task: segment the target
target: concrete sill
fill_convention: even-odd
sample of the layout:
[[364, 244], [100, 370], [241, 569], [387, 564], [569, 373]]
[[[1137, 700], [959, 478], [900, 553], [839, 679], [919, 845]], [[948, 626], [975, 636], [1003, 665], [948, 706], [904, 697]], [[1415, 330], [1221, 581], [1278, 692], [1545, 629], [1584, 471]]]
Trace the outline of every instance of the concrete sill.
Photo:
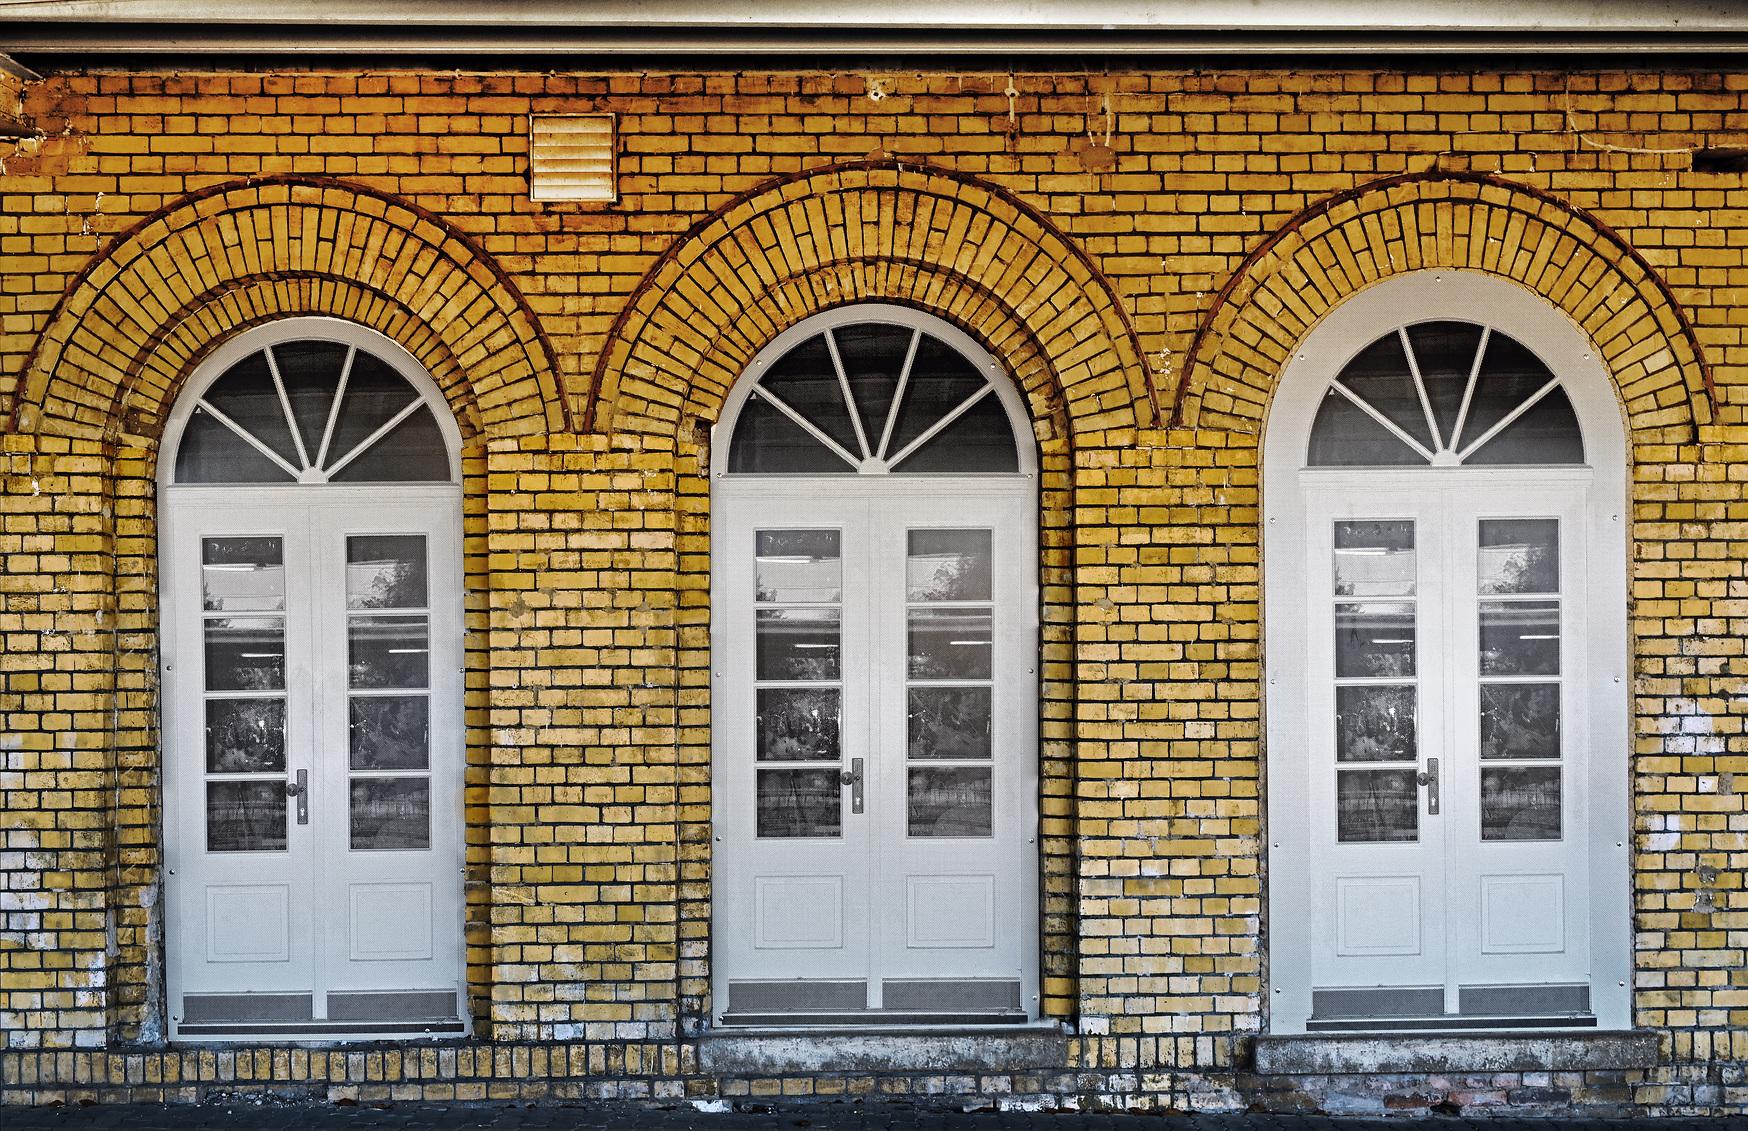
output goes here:
[[697, 1037], [699, 1067], [709, 1074], [739, 1076], [821, 1071], [838, 1072], [920, 1071], [1007, 1072], [1035, 1069], [1062, 1069], [1067, 1063], [1066, 1038], [1059, 1029], [1030, 1026], [947, 1030], [840, 1031], [790, 1030], [715, 1031]]
[[1463, 1072], [1568, 1071], [1615, 1070], [1652, 1067], [1657, 1063], [1658, 1041], [1655, 1033], [1639, 1031], [1591, 1031], [1563, 1033], [1499, 1033], [1432, 1036], [1391, 1034], [1261, 1036], [1255, 1041], [1255, 1071], [1260, 1075], [1414, 1074]]

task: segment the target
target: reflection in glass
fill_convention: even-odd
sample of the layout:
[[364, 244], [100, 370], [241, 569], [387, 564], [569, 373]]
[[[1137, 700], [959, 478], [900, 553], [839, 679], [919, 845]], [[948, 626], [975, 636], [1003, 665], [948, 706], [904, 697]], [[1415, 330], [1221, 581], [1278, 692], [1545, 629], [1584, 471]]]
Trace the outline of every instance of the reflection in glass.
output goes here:
[[210, 699], [206, 701], [205, 738], [207, 773], [279, 772], [285, 768], [285, 701], [279, 698], [249, 698], [245, 699]]
[[909, 691], [908, 729], [909, 733], [909, 757], [915, 759], [989, 759], [992, 751], [992, 690], [988, 687], [911, 687]]
[[427, 575], [425, 537], [421, 535], [374, 535], [347, 537], [347, 603], [349, 609], [400, 609], [424, 607], [427, 603]]
[[908, 835], [915, 837], [987, 837], [992, 835], [992, 771], [987, 768], [965, 767], [914, 767], [908, 770]]
[[208, 612], [258, 612], [281, 611], [285, 608], [285, 578], [282, 553], [282, 540], [278, 537], [228, 537], [202, 539], [202, 573], [203, 607]]
[[992, 599], [992, 532], [986, 529], [958, 530], [913, 529], [908, 532], [907, 597], [908, 601], [987, 601]]
[[1560, 607], [1558, 601], [1533, 601], [1511, 602], [1482, 600], [1480, 604], [1480, 670], [1483, 675], [1555, 675], [1559, 673], [1560, 633]]
[[757, 835], [763, 838], [838, 837], [841, 831], [841, 787], [838, 769], [761, 770], [757, 771]]
[[1560, 757], [1560, 686], [1556, 684], [1491, 684], [1480, 687], [1480, 733], [1481, 757], [1485, 759], [1556, 759]]
[[1366, 677], [1410, 677], [1415, 675], [1416, 661], [1415, 605], [1403, 602], [1338, 603], [1335, 610], [1336, 675], [1343, 678]]
[[1488, 841], [1559, 840], [1562, 832], [1561, 799], [1561, 770], [1557, 767], [1484, 767], [1481, 771], [1481, 813], [1482, 839]]
[[839, 672], [839, 610], [832, 608], [803, 608], [799, 609], [761, 609], [756, 612], [756, 678], [763, 680], [836, 680]]
[[1337, 773], [1337, 839], [1344, 843], [1370, 843], [1415, 841], [1418, 831], [1418, 788], [1415, 769], [1390, 769], [1386, 770], [1344, 770]]
[[1416, 713], [1416, 686], [1344, 686], [1336, 688], [1336, 755], [1340, 762], [1412, 761], [1417, 758]]
[[210, 781], [206, 787], [207, 851], [214, 852], [283, 851], [287, 843], [287, 799], [283, 780], [275, 779], [266, 781]]
[[1557, 519], [1481, 520], [1479, 538], [1479, 592], [1483, 594], [1553, 594], [1559, 591], [1558, 526]]
[[228, 617], [206, 619], [204, 650], [206, 689], [212, 691], [253, 690], [284, 690], [284, 621], [277, 617]]
[[426, 849], [430, 843], [430, 789], [428, 779], [421, 777], [402, 778], [353, 778], [350, 784], [350, 847], [355, 850], [382, 849]]
[[988, 679], [992, 670], [992, 612], [988, 609], [920, 608], [909, 610], [909, 675], [913, 678]]
[[757, 601], [769, 603], [827, 603], [840, 601], [842, 586], [841, 573], [840, 532], [836, 530], [758, 530], [755, 535]]
[[428, 764], [429, 729], [429, 702], [426, 696], [396, 696], [351, 696], [349, 727], [350, 767], [355, 770], [401, 770], [426, 768]]
[[1415, 593], [1416, 563], [1414, 522], [1406, 521], [1337, 521], [1334, 525], [1334, 595], [1352, 597], [1380, 597], [1411, 596]]
[[427, 617], [420, 615], [400, 616], [352, 616], [348, 618], [350, 686], [354, 688], [422, 688], [427, 686], [429, 662], [429, 643]]
[[840, 756], [840, 725], [839, 690], [835, 688], [764, 688], [757, 691], [757, 758], [766, 761], [795, 760], [838, 760]]

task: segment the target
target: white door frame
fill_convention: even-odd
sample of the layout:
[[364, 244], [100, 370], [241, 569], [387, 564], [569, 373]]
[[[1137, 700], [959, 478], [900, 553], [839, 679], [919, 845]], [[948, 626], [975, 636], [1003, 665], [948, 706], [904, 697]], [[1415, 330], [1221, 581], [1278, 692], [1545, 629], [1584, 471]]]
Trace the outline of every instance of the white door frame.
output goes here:
[[1586, 571], [1589, 759], [1582, 768], [1589, 805], [1591, 1005], [1600, 1029], [1624, 1029], [1630, 1025], [1630, 855], [1628, 849], [1628, 690], [1631, 675], [1627, 636], [1627, 435], [1614, 385], [1582, 330], [1543, 298], [1508, 280], [1474, 271], [1424, 271], [1392, 278], [1361, 291], [1326, 316], [1302, 341], [1282, 375], [1268, 413], [1263, 445], [1264, 578], [1268, 871], [1267, 926], [1269, 1031], [1279, 1034], [1303, 1033], [1311, 1010], [1312, 975], [1308, 925], [1313, 923], [1309, 810], [1310, 780], [1301, 737], [1310, 731], [1305, 657], [1310, 652], [1304, 583], [1310, 564], [1306, 559], [1305, 492], [1313, 484], [1352, 481], [1355, 490], [1388, 491], [1392, 483], [1445, 482], [1450, 474], [1520, 492], [1544, 473], [1552, 483], [1572, 475], [1557, 469], [1392, 468], [1369, 473], [1305, 468], [1311, 426], [1327, 384], [1350, 358], [1386, 331], [1404, 322], [1446, 318], [1489, 324], [1532, 349], [1560, 376], [1582, 430], [1589, 479], [1581, 560]]
[[[354, 534], [420, 533], [426, 537], [428, 568], [431, 834], [428, 863], [394, 851], [377, 852], [381, 882], [392, 885], [430, 877], [434, 902], [431, 950], [420, 985], [363, 985], [357, 975], [374, 961], [420, 961], [421, 955], [359, 954], [348, 944], [344, 914], [310, 914], [299, 929], [308, 948], [291, 983], [258, 988], [311, 992], [319, 1015], [326, 991], [455, 991], [459, 1016], [443, 1035], [460, 1037], [472, 1031], [465, 967], [464, 652], [464, 591], [461, 544], [460, 432], [435, 382], [405, 349], [374, 331], [332, 317], [298, 317], [257, 326], [225, 341], [194, 371], [171, 414], [160, 446], [157, 538], [161, 688], [160, 736], [166, 924], [164, 944], [168, 1032], [175, 1041], [366, 1040], [417, 1033], [416, 1026], [249, 1033], [238, 1027], [213, 1035], [182, 1033], [179, 1021], [195, 949], [179, 951], [179, 939], [205, 918], [184, 903], [194, 897], [190, 867], [204, 852], [205, 810], [192, 802], [203, 781], [200, 540], [204, 536], [276, 534], [299, 546], [300, 563], [287, 562], [288, 700], [287, 779], [301, 768], [312, 775], [305, 798], [312, 815], [345, 813], [345, 766], [315, 757], [318, 744], [343, 744], [345, 732], [344, 537]], [[196, 403], [211, 384], [237, 362], [269, 345], [300, 340], [327, 340], [367, 350], [396, 369], [430, 408], [445, 441], [450, 483], [248, 485], [177, 484], [175, 455]], [[299, 826], [289, 819], [287, 860], [307, 870], [292, 886], [312, 893], [323, 879], [339, 885], [358, 878], [340, 828], [326, 844], [297, 834], [320, 826]], [[312, 556], [325, 533], [343, 555], [320, 565]], [[330, 590], [331, 624], [318, 625], [310, 618], [322, 604], [317, 588]], [[242, 855], [224, 858], [253, 873], [272, 863]], [[297, 651], [307, 658], [302, 671], [290, 667]]]

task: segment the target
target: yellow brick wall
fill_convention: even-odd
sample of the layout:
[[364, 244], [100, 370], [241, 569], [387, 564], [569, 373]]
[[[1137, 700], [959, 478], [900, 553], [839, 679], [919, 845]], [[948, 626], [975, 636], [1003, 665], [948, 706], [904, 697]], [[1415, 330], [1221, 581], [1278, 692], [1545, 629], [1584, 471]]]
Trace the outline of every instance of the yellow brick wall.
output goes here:
[[[861, 297], [913, 303], [964, 325], [1008, 365], [1027, 395], [1044, 459], [1044, 968], [1047, 1011], [1079, 1026], [1070, 1066], [1139, 1073], [1131, 1088], [1181, 1096], [1198, 1079], [1224, 1097], [1263, 1007], [1258, 439], [1273, 379], [1303, 328], [1367, 282], [1415, 268], [1468, 267], [1515, 278], [1573, 315], [1618, 377], [1633, 436], [1635, 1012], [1682, 1070], [1641, 1082], [1636, 1100], [1680, 1106], [1748, 1055], [1744, 946], [1743, 643], [1748, 208], [1740, 175], [1693, 173], [1686, 149], [1748, 132], [1748, 76], [1699, 73], [1256, 71], [990, 74], [906, 73], [62, 75], [26, 87], [22, 110], [42, 134], [0, 153], [0, 559], [0, 1046], [49, 1051], [157, 1036], [161, 993], [152, 504], [157, 434], [185, 376], [226, 332], [290, 313], [340, 314], [395, 337], [437, 377], [467, 436], [469, 978], [481, 1031], [492, 1040], [568, 1042], [582, 1062], [647, 1076], [693, 1072], [673, 1041], [702, 1014], [709, 980], [708, 434], [729, 385], [768, 338], [811, 312]], [[620, 202], [537, 205], [526, 198], [526, 115], [601, 110], [618, 114]], [[0, 1073], [0, 1085], [101, 1070], [51, 1058]]]

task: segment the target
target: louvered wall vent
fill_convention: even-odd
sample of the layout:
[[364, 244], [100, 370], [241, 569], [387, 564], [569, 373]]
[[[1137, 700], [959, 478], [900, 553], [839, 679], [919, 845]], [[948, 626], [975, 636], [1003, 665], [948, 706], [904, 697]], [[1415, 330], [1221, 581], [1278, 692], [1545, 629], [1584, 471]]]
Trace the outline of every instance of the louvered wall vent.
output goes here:
[[612, 114], [583, 115], [531, 115], [531, 199], [537, 201], [616, 201], [614, 118]]

